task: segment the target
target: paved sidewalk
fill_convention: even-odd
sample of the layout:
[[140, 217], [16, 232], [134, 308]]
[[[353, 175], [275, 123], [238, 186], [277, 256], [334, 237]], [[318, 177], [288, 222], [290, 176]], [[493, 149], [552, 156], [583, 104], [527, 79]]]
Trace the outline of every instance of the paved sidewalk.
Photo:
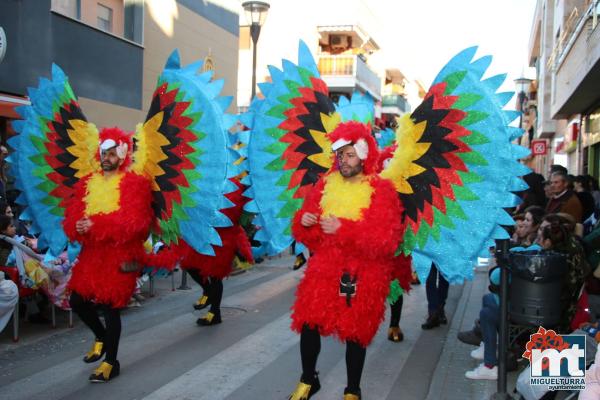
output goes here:
[[[471, 329], [475, 320], [479, 317], [482, 296], [488, 292], [488, 267], [477, 267], [475, 271], [473, 280], [465, 282], [461, 298], [454, 314], [442, 353], [431, 383], [427, 400], [488, 400], [497, 390], [497, 381], [477, 380], [471, 380], [465, 377], [465, 372], [474, 369], [480, 362], [470, 357], [470, 353], [475, 347], [460, 342], [457, 338], [457, 332]], [[508, 393], [512, 394], [518, 373], [514, 372], [508, 374]]]

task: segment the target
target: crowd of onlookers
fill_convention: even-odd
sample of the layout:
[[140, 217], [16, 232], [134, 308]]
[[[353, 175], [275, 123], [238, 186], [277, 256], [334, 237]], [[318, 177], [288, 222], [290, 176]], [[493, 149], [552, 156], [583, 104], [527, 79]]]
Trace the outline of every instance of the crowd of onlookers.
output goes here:
[[[515, 225], [509, 228], [512, 234], [510, 244], [511, 252], [522, 251], [540, 252], [551, 251], [565, 255], [568, 270], [562, 279], [560, 299], [560, 322], [555, 326], [545, 328], [552, 329], [561, 334], [567, 334], [581, 328], [597, 325], [600, 318], [600, 194], [597, 180], [589, 175], [572, 176], [563, 166], [553, 165], [548, 173], [547, 179], [536, 173], [531, 173], [523, 177], [530, 189], [518, 194], [524, 201], [512, 211]], [[498, 376], [498, 330], [500, 322], [499, 280], [500, 270], [496, 269], [490, 272], [490, 293], [483, 296], [479, 319], [472, 330], [459, 333], [458, 337], [463, 342], [478, 346], [470, 355], [481, 363], [478, 367], [465, 373], [467, 378], [496, 380]], [[538, 329], [532, 326], [521, 342], [516, 341], [514, 352], [508, 354], [508, 369], [517, 369], [516, 359], [520, 357], [530, 334]], [[599, 382], [580, 394], [580, 399], [595, 398], [585, 396], [598, 388]], [[525, 397], [532, 398], [553, 399], [557, 392], [542, 392], [539, 397]], [[587, 372], [591, 376], [598, 373], [593, 365]], [[591, 348], [587, 353], [595, 354], [596, 348]]]
[[52, 304], [63, 309], [69, 309], [68, 294], [66, 288], [70, 275], [71, 265], [68, 261], [66, 253], [51, 261], [44, 262], [44, 254], [37, 250], [37, 240], [35, 235], [30, 234], [30, 225], [25, 221], [19, 220], [13, 211], [15, 199], [18, 193], [10, 183], [7, 169], [6, 158], [9, 152], [5, 146], [0, 146], [0, 332], [4, 329], [11, 317], [18, 302], [23, 306], [19, 308], [21, 316], [25, 318], [28, 323], [41, 324], [47, 324], [51, 322], [46, 311]]

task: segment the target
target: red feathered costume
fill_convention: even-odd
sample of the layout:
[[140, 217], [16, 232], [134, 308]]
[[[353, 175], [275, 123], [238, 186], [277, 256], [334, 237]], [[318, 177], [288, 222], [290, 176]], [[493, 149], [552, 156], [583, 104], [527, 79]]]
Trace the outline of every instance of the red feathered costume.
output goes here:
[[[394, 258], [394, 265], [392, 279], [397, 279], [400, 285], [405, 292], [409, 292], [411, 288], [412, 274], [412, 257], [400, 254]], [[378, 168], [380, 172], [387, 167], [386, 162], [392, 158], [393, 154], [397, 147], [397, 143], [384, 148], [380, 151], [378, 163]]]
[[[78, 241], [82, 246], [68, 286], [71, 290], [70, 305], [80, 318], [92, 331], [96, 339], [92, 348], [83, 359], [86, 363], [97, 362], [106, 353], [105, 359], [88, 378], [93, 382], [106, 382], [119, 375], [120, 367], [117, 357], [121, 331], [120, 309], [126, 306], [134, 291], [137, 274], [136, 268], [129, 272], [123, 272], [124, 265], [144, 264], [146, 257], [143, 244], [149, 235], [154, 216], [151, 205], [151, 180], [127, 170], [131, 160], [132, 137], [116, 127], [100, 131], [100, 152], [97, 156], [103, 169], [85, 176], [76, 183], [74, 196], [67, 202], [63, 224], [65, 232], [71, 241]], [[98, 307], [103, 310], [104, 322], [99, 320]]]
[[239, 221], [243, 207], [248, 199], [242, 195], [244, 188], [237, 178], [230, 179], [239, 188], [235, 191], [225, 195], [235, 206], [221, 210], [232, 222], [234, 226], [216, 229], [222, 241], [222, 246], [212, 246], [215, 252], [215, 256], [211, 256], [198, 253], [185, 242], [173, 246], [173, 250], [178, 254], [184, 258], [181, 261], [181, 267], [187, 270], [196, 270], [204, 277], [212, 277], [220, 279], [229, 276], [232, 270], [233, 261], [237, 252], [248, 261], [253, 262], [251, 246], [243, 228], [239, 225]]
[[231, 273], [233, 261], [237, 253], [253, 264], [251, 246], [245, 232], [239, 224], [242, 209], [248, 199], [243, 196], [244, 187], [235, 177], [230, 180], [237, 186], [237, 190], [225, 195], [235, 206], [219, 210], [229, 218], [233, 225], [225, 228], [216, 228], [222, 242], [222, 246], [213, 246], [215, 256], [204, 255], [197, 252], [184, 241], [173, 247], [174, 252], [182, 256], [181, 265], [189, 274], [203, 289], [203, 294], [197, 301], [193, 308], [200, 310], [210, 305], [210, 310], [205, 316], [197, 320], [197, 325], [206, 326], [221, 323], [221, 316], [220, 307], [223, 291], [222, 279]]
[[[302, 208], [294, 217], [292, 228], [295, 239], [308, 247], [312, 253], [305, 275], [298, 287], [292, 315], [292, 329], [300, 333], [304, 326], [318, 329], [320, 335], [334, 335], [343, 341], [354, 341], [365, 347], [370, 343], [384, 317], [385, 305], [393, 269], [393, 256], [401, 240], [403, 229], [400, 217], [402, 210], [396, 191], [391, 182], [381, 179], [377, 174], [378, 153], [375, 142], [365, 125], [354, 122], [348, 122], [339, 125], [330, 135], [331, 142], [335, 143], [341, 139], [355, 146], [361, 140], [368, 145], [368, 155], [363, 161], [364, 182], [372, 189], [361, 208], [355, 220], [338, 215], [335, 210], [324, 210], [324, 197], [343, 199], [354, 195], [353, 191], [336, 193], [338, 187], [332, 183], [341, 177], [337, 161], [330, 171], [320, 179], [305, 200]], [[309, 212], [321, 217], [327, 214], [337, 216], [342, 226], [333, 234], [325, 234], [319, 224], [308, 227], [301, 225], [302, 214]], [[356, 293], [348, 306], [346, 296], [340, 296], [340, 280], [345, 271], [356, 280]]]
[[[63, 226], [66, 234], [70, 240], [79, 242], [83, 247], [73, 268], [72, 276], [68, 287], [79, 294], [85, 299], [116, 308], [122, 308], [127, 305], [135, 288], [137, 274], [120, 270], [123, 263], [132, 261], [143, 262], [145, 255], [143, 244], [147, 240], [154, 217], [151, 205], [151, 190], [150, 181], [146, 178], [126, 170], [130, 156], [128, 155], [117, 173], [118, 182], [115, 186], [108, 183], [102, 172], [95, 172], [82, 178], [75, 186], [75, 194], [66, 207]], [[125, 133], [116, 129], [106, 129], [101, 132], [101, 141], [109, 139], [127, 143], [131, 151], [131, 141]], [[76, 232], [76, 222], [87, 216], [93, 222], [90, 230], [82, 235]], [[94, 190], [90, 184], [99, 186], [100, 191]]]

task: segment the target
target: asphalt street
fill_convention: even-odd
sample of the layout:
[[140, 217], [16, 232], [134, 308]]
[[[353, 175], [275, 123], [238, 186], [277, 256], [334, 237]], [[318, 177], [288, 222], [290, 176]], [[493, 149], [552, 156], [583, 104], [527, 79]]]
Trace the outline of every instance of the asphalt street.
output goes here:
[[[244, 273], [231, 277], [224, 282], [223, 323], [212, 327], [198, 327], [195, 322], [205, 311], [193, 311], [192, 305], [200, 293], [199, 286], [188, 280], [192, 289], [171, 291], [170, 279], [157, 280], [156, 295], [143, 301], [142, 306], [123, 311], [123, 330], [119, 353], [121, 376], [106, 384], [90, 384], [87, 379], [96, 365], [82, 363], [82, 357], [92, 344], [93, 336], [76, 318], [74, 328], [66, 327], [66, 313], [60, 313], [58, 329], [22, 323], [21, 340], [15, 344], [10, 339], [10, 325], [0, 334], [0, 399], [86, 399], [143, 399], [147, 400], [180, 399], [240, 400], [245, 399], [286, 399], [300, 377], [299, 337], [289, 329], [289, 316], [295, 289], [304, 271], [291, 271], [292, 258], [287, 257], [270, 259]], [[425, 286], [419, 285], [405, 298], [401, 324], [406, 340], [398, 344], [388, 341], [386, 335], [389, 313], [368, 351], [362, 382], [363, 399], [392, 400], [400, 399], [417, 400], [426, 399], [445, 344], [449, 326], [425, 332], [420, 327], [426, 312]], [[341, 399], [346, 380], [344, 345], [327, 337], [323, 342], [318, 365], [322, 387], [314, 399]], [[461, 296], [463, 286], [451, 286], [446, 311], [451, 320]]]

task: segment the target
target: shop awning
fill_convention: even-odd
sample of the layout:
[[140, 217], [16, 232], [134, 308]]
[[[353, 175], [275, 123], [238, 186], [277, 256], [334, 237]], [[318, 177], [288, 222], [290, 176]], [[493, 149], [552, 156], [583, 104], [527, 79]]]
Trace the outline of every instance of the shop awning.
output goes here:
[[24, 105], [29, 105], [30, 103], [27, 98], [0, 93], [0, 117], [15, 119], [21, 118], [14, 108]]

